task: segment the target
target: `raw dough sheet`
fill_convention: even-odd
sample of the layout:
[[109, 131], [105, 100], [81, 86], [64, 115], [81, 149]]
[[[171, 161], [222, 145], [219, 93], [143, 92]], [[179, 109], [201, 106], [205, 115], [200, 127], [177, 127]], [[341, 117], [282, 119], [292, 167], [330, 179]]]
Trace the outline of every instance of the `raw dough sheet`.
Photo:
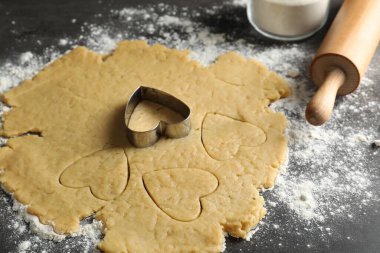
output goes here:
[[[217, 252], [222, 250], [224, 242], [224, 232], [243, 239], [265, 214], [264, 200], [259, 194], [258, 188], [269, 188], [273, 186], [279, 167], [285, 160], [287, 144], [284, 134], [286, 120], [283, 114], [270, 111], [268, 104], [288, 95], [290, 90], [284, 80], [261, 64], [232, 52], [220, 56], [215, 63], [205, 68], [188, 57], [189, 52], [169, 49], [161, 45], [148, 46], [144, 41], [123, 41], [111, 55], [100, 55], [79, 46], [48, 66], [31, 80], [25, 81], [2, 96], [3, 101], [13, 108], [5, 114], [2, 135], [10, 138], [5, 147], [0, 149], [0, 167], [5, 170], [0, 176], [0, 180], [6, 190], [12, 192], [17, 200], [28, 206], [28, 212], [37, 216], [43, 224], [51, 224], [57, 233], [72, 233], [78, 230], [80, 220], [95, 213], [105, 226], [105, 237], [98, 247], [105, 252]], [[179, 139], [162, 138], [154, 146], [143, 149], [135, 148], [127, 143], [123, 116], [128, 97], [140, 85], [150, 86], [172, 94], [187, 104], [191, 109], [192, 130], [189, 136]], [[135, 128], [141, 129], [148, 128], [158, 120], [176, 117], [168, 109], [153, 103], [143, 102], [135, 110], [131, 124]]]

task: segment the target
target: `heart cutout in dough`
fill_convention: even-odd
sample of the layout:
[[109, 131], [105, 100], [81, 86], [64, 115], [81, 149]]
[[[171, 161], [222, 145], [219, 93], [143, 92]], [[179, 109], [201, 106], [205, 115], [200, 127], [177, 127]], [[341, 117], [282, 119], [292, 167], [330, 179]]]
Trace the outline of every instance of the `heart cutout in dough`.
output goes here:
[[221, 161], [230, 159], [235, 157], [241, 147], [254, 147], [263, 144], [266, 140], [266, 134], [262, 129], [250, 123], [237, 120], [223, 115], [210, 113], [206, 115], [202, 125], [202, 142], [208, 154], [213, 158]]
[[182, 169], [167, 169], [145, 173], [143, 176], [143, 182], [148, 193], [157, 206], [170, 217], [179, 221], [192, 221], [199, 217], [202, 211], [201, 198], [210, 194], [216, 190], [218, 186], [218, 179], [211, 173], [201, 169], [187, 168]]
[[74, 188], [78, 188], [89, 187], [93, 195], [97, 198], [104, 200], [111, 200], [120, 195], [124, 190], [127, 184], [129, 174], [127, 158], [123, 149], [121, 148], [110, 148], [104, 150], [98, 151], [88, 156], [82, 158], [78, 160], [64, 170], [60, 177], [61, 184], [67, 187]]

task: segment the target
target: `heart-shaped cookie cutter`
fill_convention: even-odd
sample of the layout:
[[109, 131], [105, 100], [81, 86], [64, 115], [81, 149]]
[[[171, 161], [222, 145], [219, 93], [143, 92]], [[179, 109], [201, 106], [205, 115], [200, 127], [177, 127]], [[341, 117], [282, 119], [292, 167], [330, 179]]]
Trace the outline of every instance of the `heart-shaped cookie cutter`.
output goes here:
[[[156, 143], [162, 135], [172, 138], [181, 138], [187, 136], [191, 130], [190, 109], [185, 103], [173, 96], [160, 90], [153, 88], [144, 86], [140, 86], [132, 94], [126, 106], [125, 113], [125, 124], [127, 128], [127, 137], [130, 143], [136, 147], [141, 148], [148, 147]], [[129, 128], [129, 122], [133, 112], [138, 103], [143, 100], [146, 100], [160, 104], [169, 108], [183, 116], [183, 120], [178, 122], [168, 123], [164, 121], [160, 121], [153, 129], [146, 131], [136, 131]]]

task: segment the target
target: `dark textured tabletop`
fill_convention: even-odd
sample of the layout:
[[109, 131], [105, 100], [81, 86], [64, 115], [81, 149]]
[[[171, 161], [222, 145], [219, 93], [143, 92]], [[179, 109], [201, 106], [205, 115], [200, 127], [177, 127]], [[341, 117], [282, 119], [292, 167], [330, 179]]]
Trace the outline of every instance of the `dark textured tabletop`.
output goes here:
[[[283, 203], [266, 207], [270, 210], [263, 224], [259, 230], [250, 241], [228, 237], [226, 252], [380, 252], [380, 216], [378, 212], [380, 208], [380, 200], [372, 194], [380, 191], [380, 161], [378, 148], [370, 144], [372, 140], [380, 138], [379, 127], [380, 74], [378, 70], [380, 63], [380, 53], [378, 49], [366, 78], [367, 82], [352, 98], [339, 98], [337, 102], [339, 116], [327, 124], [324, 129], [345, 133], [343, 129], [351, 129], [348, 135], [361, 129], [371, 131], [372, 137], [358, 146], [360, 150], [351, 157], [350, 148], [344, 149], [341, 144], [331, 144], [328, 149], [336, 155], [319, 168], [301, 161], [292, 155], [292, 151], [297, 150], [297, 143], [290, 143], [290, 162], [288, 168], [293, 174], [302, 178], [308, 175], [308, 180], [313, 181], [314, 169], [323, 174], [326, 168], [346, 162], [352, 170], [371, 175], [371, 184], [362, 192], [371, 191], [366, 203], [360, 206], [360, 212], [349, 211], [348, 218], [336, 218], [327, 215], [323, 222], [297, 220], [293, 212]], [[88, 44], [83, 26], [91, 30], [91, 25], [112, 24], [116, 32], [126, 29], [115, 18], [115, 11], [133, 7], [154, 9], [158, 5], [156, 0], [111, 0], [107, 1], [75, 0], [42, 0], [38, 1], [22, 0], [0, 0], [0, 67], [9, 62], [16, 61], [21, 54], [29, 51], [36, 55], [47, 55], [46, 50], [55, 44], [54, 50], [62, 53], [74, 46], [66, 43], [66, 38], [76, 38], [74, 44]], [[294, 45], [303, 48], [311, 54], [317, 49], [326, 31], [327, 26], [311, 38], [293, 44], [270, 41], [259, 36], [248, 23], [244, 6], [237, 4], [225, 4], [226, 1], [200, 0], [160, 0], [167, 5], [163, 8], [157, 8], [158, 15], [166, 15], [168, 10], [177, 9], [169, 15], [184, 15], [180, 10], [188, 12], [188, 18], [193, 19], [216, 34], [224, 34], [228, 43], [238, 43], [242, 40], [253, 45], [259, 50], [271, 47], [290, 48]], [[21, 252], [20, 243], [24, 241], [32, 241], [33, 245], [26, 248], [25, 252], [85, 252], [88, 248], [81, 238], [69, 238], [61, 242], [53, 242], [43, 239], [37, 239], [26, 223], [26, 230], [15, 234], [14, 221], [17, 215], [12, 209], [12, 199], [7, 193], [0, 191], [0, 252]], [[308, 59], [291, 63], [298, 67], [303, 75], [302, 83], [309, 92], [314, 89], [312, 83], [307, 78]], [[347, 199], [343, 198], [336, 203], [346, 202], [347, 208], [358, 209], [362, 196], [358, 195]], [[143, 38], [148, 38], [151, 42], [158, 41], [162, 33], [153, 31], [145, 33]], [[128, 27], [128, 36], [121, 38], [135, 38], [132, 34], [141, 34], [140, 26]], [[339, 0], [332, 3], [329, 23], [333, 19], [339, 4]], [[292, 115], [291, 109], [286, 115], [296, 121], [304, 121], [301, 115]], [[275, 193], [265, 192], [264, 197], [270, 200], [276, 200]], [[189, 40], [189, 34], [183, 34], [183, 40]], [[349, 108], [350, 102], [356, 108]], [[323, 198], [324, 192], [317, 192]], [[355, 110], [360, 107], [369, 109]], [[192, 15], [194, 9], [198, 15]], [[355, 165], [357, 159], [360, 168]], [[176, 33], [182, 36], [180, 31]]]

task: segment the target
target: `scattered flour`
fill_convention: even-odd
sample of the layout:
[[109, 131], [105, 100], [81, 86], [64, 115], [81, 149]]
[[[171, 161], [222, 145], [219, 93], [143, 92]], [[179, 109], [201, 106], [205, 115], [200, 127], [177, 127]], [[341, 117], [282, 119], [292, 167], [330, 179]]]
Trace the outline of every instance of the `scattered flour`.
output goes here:
[[[348, 221], [361, 218], [373, 203], [379, 202], [379, 195], [372, 187], [373, 183], [379, 180], [375, 172], [379, 169], [368, 161], [374, 160], [379, 154], [377, 149], [368, 153], [369, 141], [377, 138], [378, 128], [376, 120], [370, 119], [380, 111], [380, 104], [369, 97], [376, 84], [368, 78], [364, 78], [360, 89], [354, 93], [338, 100], [332, 120], [321, 128], [308, 125], [304, 119], [304, 109], [314, 90], [307, 77], [307, 68], [314, 49], [303, 43], [296, 44], [276, 45], [268, 47], [240, 38], [230, 38], [228, 31], [216, 30], [201, 21], [200, 16], [214, 17], [220, 15], [222, 8], [240, 7], [246, 5], [244, 0], [234, 0], [225, 6], [221, 5], [214, 8], [192, 10], [164, 4], [114, 10], [95, 17], [99, 18], [109, 16], [112, 22], [97, 24], [83, 23], [81, 36], [58, 39], [58, 46], [41, 45], [45, 50], [43, 54], [38, 55], [28, 51], [21, 54], [16, 61], [0, 61], [0, 92], [4, 92], [15, 86], [21, 81], [32, 77], [45, 66], [76, 44], [84, 45], [100, 53], [109, 53], [114, 49], [119, 41], [126, 39], [143, 39], [152, 44], [159, 43], [182, 50], [188, 49], [192, 50], [191, 57], [205, 65], [212, 63], [218, 55], [231, 50], [237, 51], [245, 56], [257, 59], [286, 78], [292, 86], [293, 95], [271, 105], [274, 110], [284, 112], [290, 122], [287, 131], [289, 142], [289, 161], [280, 172], [275, 189], [261, 193], [265, 196], [268, 214], [263, 222], [248, 234], [247, 239], [258, 238], [256, 243], [260, 243], [260, 236], [265, 237], [273, 229], [281, 236], [291, 231], [302, 236], [309, 231], [317, 230], [324, 236], [336, 235], [331, 220]], [[10, 223], [17, 233], [22, 234], [29, 232], [23, 220], [27, 221], [29, 229], [40, 236], [26, 243], [27, 247], [21, 251], [35, 251], [35, 245], [51, 245], [38, 238], [42, 238], [59, 241], [66, 238], [77, 237], [88, 238], [79, 242], [83, 247], [83, 252], [92, 251], [96, 242], [101, 238], [102, 224], [95, 220], [82, 224], [80, 231], [76, 234], [68, 237], [54, 233], [51, 226], [39, 223], [38, 218], [27, 214], [24, 206], [14, 201], [13, 208], [18, 215]], [[0, 205], [0, 212], [10, 206], [3, 197], [4, 205]], [[351, 118], [359, 114], [362, 122], [352, 122]], [[3, 105], [0, 105], [0, 113], [10, 109]], [[71, 19], [72, 24], [76, 23], [77, 19]], [[279, 216], [286, 222], [280, 223]], [[285, 242], [277, 243], [280, 248]], [[312, 247], [312, 242], [308, 242], [308, 247]], [[374, 144], [380, 146], [378, 139]], [[75, 248], [77, 244], [67, 246]], [[7, 140], [0, 139], [2, 144]]]
[[164, 15], [158, 19], [158, 25], [167, 26], [175, 25], [180, 26], [191, 26], [192, 24], [190, 20], [184, 20], [174, 16]]
[[59, 46], [66, 46], [68, 44], [68, 40], [66, 39], [60, 39], [58, 43]]
[[33, 59], [33, 54], [30, 52], [24, 52], [26, 53], [22, 53], [20, 56], [20, 63], [22, 64], [26, 64]]
[[232, 4], [237, 6], [241, 6], [245, 7], [247, 3], [248, 0], [233, 0], [232, 3]]
[[31, 246], [31, 242], [29, 241], [24, 241], [20, 243], [18, 247], [19, 251], [20, 252], [24, 252]]
[[[315, 199], [314, 200], [313, 190], [315, 187], [314, 183], [310, 181], [304, 181], [296, 186], [293, 190], [293, 193], [292, 198], [290, 202], [290, 208], [294, 210], [299, 214], [305, 219], [310, 219], [315, 218], [316, 212], [315, 214], [315, 210], [317, 207], [317, 203]], [[287, 196], [282, 196], [283, 198], [287, 198]], [[280, 184], [279, 187], [281, 186]]]
[[360, 142], [364, 142], [364, 143], [369, 141], [367, 136], [361, 133], [357, 134], [356, 134], [352, 137], [354, 141]]
[[256, 226], [255, 228], [248, 232], [245, 239], [247, 240], [245, 241], [250, 241], [254, 235], [259, 229], [259, 226]]
[[293, 68], [294, 69], [289, 69], [286, 75], [289, 77], [294, 78], [298, 77], [301, 73], [300, 73], [299, 69]]

